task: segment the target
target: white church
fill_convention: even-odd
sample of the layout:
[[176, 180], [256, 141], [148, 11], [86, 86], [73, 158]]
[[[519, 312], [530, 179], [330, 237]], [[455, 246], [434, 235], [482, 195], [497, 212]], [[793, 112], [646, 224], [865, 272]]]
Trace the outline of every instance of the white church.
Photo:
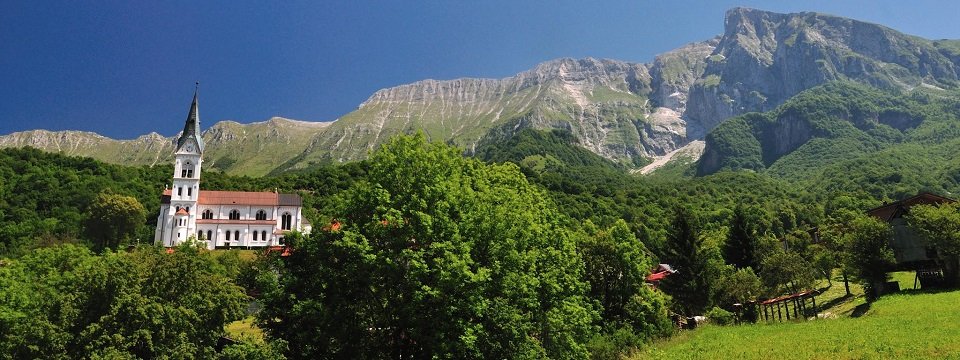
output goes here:
[[273, 192], [210, 191], [200, 189], [200, 179], [204, 143], [199, 132], [198, 97], [195, 93], [183, 131], [176, 144], [174, 173], [171, 187], [162, 192], [160, 212], [155, 233], [155, 242], [166, 247], [176, 246], [193, 236], [209, 249], [244, 248], [260, 248], [284, 245], [284, 235], [292, 231], [307, 233], [311, 232], [311, 225], [302, 215], [302, 202], [299, 195]]

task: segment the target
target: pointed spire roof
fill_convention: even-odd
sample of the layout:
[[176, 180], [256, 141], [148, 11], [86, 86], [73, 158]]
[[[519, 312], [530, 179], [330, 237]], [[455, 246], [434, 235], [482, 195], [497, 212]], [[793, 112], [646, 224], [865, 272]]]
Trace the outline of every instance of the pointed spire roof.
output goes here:
[[194, 139], [197, 144], [198, 151], [202, 153], [204, 149], [204, 144], [199, 132], [198, 98], [199, 86], [199, 82], [197, 82], [194, 96], [182, 133], [177, 142], [177, 152], [186, 143], [187, 139]]

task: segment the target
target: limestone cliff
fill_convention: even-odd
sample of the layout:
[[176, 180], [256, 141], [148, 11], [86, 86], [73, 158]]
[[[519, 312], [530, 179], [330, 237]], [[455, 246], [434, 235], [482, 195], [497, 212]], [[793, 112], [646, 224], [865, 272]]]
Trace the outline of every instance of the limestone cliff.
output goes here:
[[942, 87], [955, 85], [958, 77], [958, 67], [932, 41], [904, 34], [883, 26], [835, 16], [809, 12], [790, 14], [781, 14], [745, 8], [736, 8], [726, 12], [725, 31], [713, 53], [709, 56], [705, 71], [690, 90], [686, 117], [691, 120], [691, 132], [704, 133], [731, 116], [754, 111], [769, 111], [803, 90], [834, 80], [849, 80], [884, 88], [911, 89], [918, 86]]
[[[605, 59], [560, 59], [544, 62], [530, 70], [502, 79], [425, 80], [377, 91], [352, 112], [331, 123], [309, 123], [276, 118], [266, 122], [245, 125], [233, 122], [217, 123], [203, 134], [208, 143], [208, 168], [246, 175], [261, 175], [276, 171], [308, 167], [319, 162], [360, 160], [392, 135], [422, 131], [434, 140], [457, 144], [470, 154], [482, 143], [501, 141], [524, 128], [569, 130], [584, 148], [634, 169], [651, 162], [662, 165], [664, 157], [700, 138], [728, 118], [751, 111], [769, 111], [804, 90], [838, 79], [883, 88], [910, 89], [918, 87], [935, 90], [958, 87], [960, 40], [930, 40], [903, 34], [880, 25], [817, 13], [781, 14], [739, 7], [726, 12], [724, 34], [706, 41], [687, 45], [658, 56], [647, 64]], [[135, 140], [114, 140], [90, 133], [37, 131], [0, 136], [0, 147], [29, 146], [127, 164], [152, 164], [169, 159], [171, 139], [152, 134]], [[890, 113], [884, 116], [896, 129], [911, 119]], [[787, 138], [776, 140], [783, 145], [795, 144], [799, 139]], [[783, 129], [791, 129], [790, 118], [784, 118]], [[711, 141], [706, 141], [705, 151], [713, 155]]]

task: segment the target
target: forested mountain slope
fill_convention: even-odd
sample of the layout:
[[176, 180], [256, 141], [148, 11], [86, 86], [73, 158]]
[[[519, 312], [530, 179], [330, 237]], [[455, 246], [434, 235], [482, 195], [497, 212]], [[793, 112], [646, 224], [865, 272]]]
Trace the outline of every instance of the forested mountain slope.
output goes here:
[[[751, 113], [736, 117], [722, 124], [707, 135], [705, 152], [698, 165], [698, 174], [704, 175], [723, 170], [749, 169], [825, 191], [863, 188], [878, 196], [897, 198], [922, 190], [944, 192], [955, 188], [957, 171], [956, 150], [960, 142], [960, 97], [948, 91], [883, 91], [849, 82], [836, 82], [805, 91], [774, 110], [764, 113]], [[881, 187], [880, 182], [894, 187]]]

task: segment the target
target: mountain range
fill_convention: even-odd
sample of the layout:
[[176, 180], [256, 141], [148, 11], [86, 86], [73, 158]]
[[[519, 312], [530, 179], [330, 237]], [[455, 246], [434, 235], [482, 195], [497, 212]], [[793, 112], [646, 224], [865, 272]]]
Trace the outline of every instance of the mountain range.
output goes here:
[[[784, 113], [783, 105], [806, 90], [836, 82], [903, 93], [919, 91], [935, 96], [955, 97], [960, 77], [960, 40], [930, 40], [908, 35], [880, 25], [813, 12], [782, 14], [737, 7], [726, 12], [723, 35], [659, 55], [649, 63], [634, 63], [608, 59], [556, 59], [511, 77], [500, 79], [425, 80], [377, 91], [353, 111], [332, 122], [323, 123], [274, 118], [264, 122], [245, 124], [221, 120], [202, 133], [208, 148], [205, 158], [208, 168], [241, 175], [259, 175], [309, 167], [318, 163], [359, 160], [392, 135], [422, 130], [430, 139], [456, 144], [471, 155], [484, 145], [501, 142], [526, 129], [557, 129], [569, 132], [579, 146], [625, 167], [647, 173], [679, 154], [687, 161], [697, 160], [702, 150], [706, 155], [696, 169], [701, 175], [741, 165], [728, 156], [714, 130], [729, 119], [753, 112]], [[0, 136], [0, 147], [33, 146], [44, 150], [91, 157], [120, 164], [164, 164], [171, 159], [174, 138], [151, 133], [132, 140], [114, 140], [90, 132], [33, 130]], [[781, 157], [815, 137], [780, 131]], [[746, 168], [765, 169], [774, 163], [769, 157]], [[766, 133], [751, 125], [746, 133], [763, 137]], [[905, 116], [889, 113], [881, 122]], [[789, 128], [793, 117], [783, 116], [784, 127]]]

